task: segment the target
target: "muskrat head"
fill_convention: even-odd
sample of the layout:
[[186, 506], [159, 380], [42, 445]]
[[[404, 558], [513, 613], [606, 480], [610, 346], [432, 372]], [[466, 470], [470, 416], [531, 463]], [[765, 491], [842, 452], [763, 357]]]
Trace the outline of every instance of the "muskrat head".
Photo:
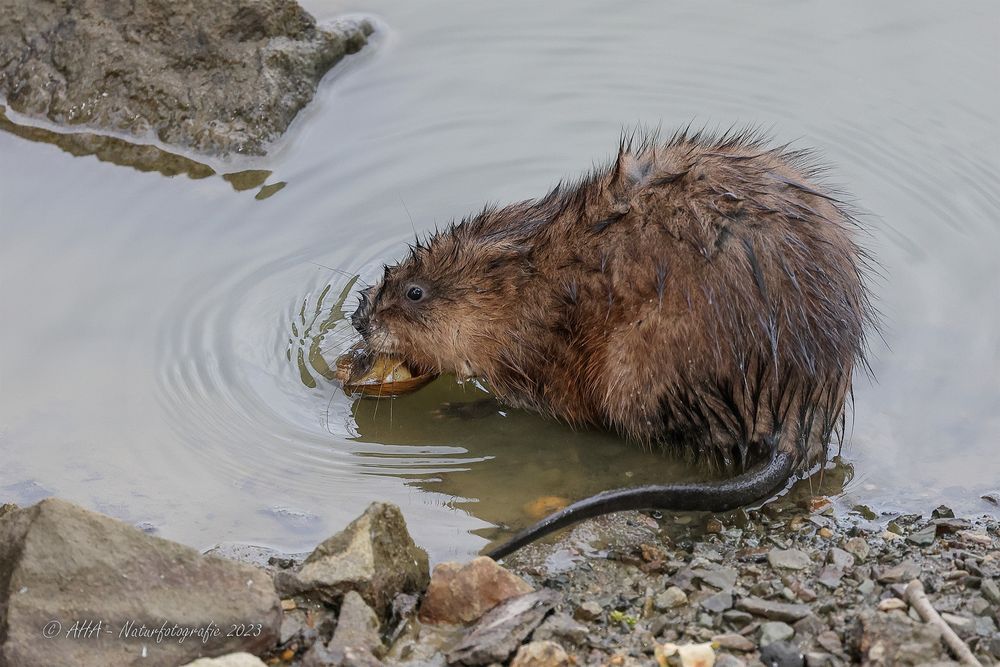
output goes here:
[[386, 266], [381, 282], [361, 291], [359, 306], [352, 316], [352, 324], [362, 336], [370, 352], [399, 357], [417, 372], [451, 373], [461, 378], [488, 376], [496, 364], [506, 339], [511, 335], [521, 295], [519, 288], [528, 274], [525, 246], [497, 235], [484, 234], [468, 227], [466, 223], [437, 234], [427, 242], [411, 246], [410, 256], [396, 266]]

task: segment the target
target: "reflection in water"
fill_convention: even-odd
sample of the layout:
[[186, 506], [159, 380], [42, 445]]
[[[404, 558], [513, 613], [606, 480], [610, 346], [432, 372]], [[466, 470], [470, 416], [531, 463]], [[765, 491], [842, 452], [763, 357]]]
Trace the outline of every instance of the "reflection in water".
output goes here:
[[[168, 177], [185, 175], [193, 179], [203, 179], [217, 174], [215, 169], [186, 156], [175, 154], [152, 145], [137, 144], [118, 137], [84, 132], [57, 132], [36, 126], [14, 123], [7, 116], [7, 109], [0, 104], [0, 130], [30, 141], [51, 144], [74, 156], [93, 156], [101, 161], [146, 172], [157, 172]], [[237, 192], [260, 187], [256, 199], [266, 199], [281, 190], [287, 183], [281, 182], [264, 186], [265, 182], [272, 172], [268, 170], [253, 169], [223, 174], [223, 179], [230, 183]]]

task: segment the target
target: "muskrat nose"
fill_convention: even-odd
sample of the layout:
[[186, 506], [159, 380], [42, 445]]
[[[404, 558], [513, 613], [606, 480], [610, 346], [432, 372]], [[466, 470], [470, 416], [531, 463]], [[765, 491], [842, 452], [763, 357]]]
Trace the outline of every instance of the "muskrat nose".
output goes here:
[[351, 316], [351, 321], [352, 325], [363, 337], [367, 336], [370, 329], [370, 302], [367, 293], [361, 291], [359, 299], [359, 304], [357, 308]]

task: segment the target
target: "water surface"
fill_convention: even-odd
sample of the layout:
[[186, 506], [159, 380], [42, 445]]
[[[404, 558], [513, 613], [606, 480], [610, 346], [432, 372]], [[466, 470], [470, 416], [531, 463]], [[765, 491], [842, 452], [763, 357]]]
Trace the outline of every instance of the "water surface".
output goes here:
[[478, 551], [494, 523], [524, 523], [524, 503], [545, 495], [577, 497], [611, 486], [692, 475], [692, 470], [595, 432], [577, 432], [527, 413], [507, 410], [462, 423], [435, 415], [441, 402], [477, 399], [481, 390], [443, 377], [414, 395], [378, 404], [352, 401], [323, 376], [324, 365], [351, 341], [341, 310], [354, 308], [349, 278], [374, 279], [411, 237], [490, 203], [540, 196], [561, 177], [576, 175], [611, 156], [623, 126], [759, 124], [771, 129], [777, 140], [816, 147], [867, 212], [871, 247], [885, 274], [872, 285], [886, 320], [885, 342], [874, 341], [872, 363], [878, 383], [858, 378], [853, 422], [844, 454], [857, 473], [844, 498], [888, 511], [927, 511], [943, 500], [962, 512], [997, 511], [979, 497], [1000, 487], [1000, 280], [998, 272], [1000, 181], [1000, 8], [989, 2], [963, 2], [960, 13], [938, 2], [718, 3], [519, 2], [489, 3], [309, 0], [303, 4], [321, 19], [357, 11], [377, 17], [380, 28], [372, 47], [343, 63], [323, 81], [316, 99], [268, 158], [229, 165], [209, 161], [215, 171], [259, 170], [228, 180], [191, 166], [141, 170], [65, 151], [29, 131], [0, 133], [0, 501], [29, 503], [51, 493], [150, 527], [199, 548], [230, 540], [301, 551], [339, 528], [376, 498], [400, 504], [416, 537], [439, 560]]

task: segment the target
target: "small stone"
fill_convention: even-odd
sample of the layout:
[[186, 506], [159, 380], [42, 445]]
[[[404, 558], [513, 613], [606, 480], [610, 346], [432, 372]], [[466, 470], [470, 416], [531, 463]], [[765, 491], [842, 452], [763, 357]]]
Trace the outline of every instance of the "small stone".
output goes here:
[[911, 560], [907, 560], [895, 566], [884, 570], [877, 576], [878, 582], [885, 584], [907, 582], [919, 576], [921, 569], [919, 565]]
[[760, 616], [772, 620], [794, 622], [807, 616], [811, 613], [810, 606], [803, 604], [793, 604], [769, 601], [754, 597], [749, 597], [741, 600], [737, 603], [737, 607], [756, 616]]
[[831, 654], [827, 653], [812, 651], [804, 654], [804, 662], [807, 667], [838, 667], [843, 663], [836, 659]]
[[724, 529], [724, 524], [718, 519], [713, 517], [708, 519], [706, 523], [705, 532], [709, 534], [717, 534], [722, 533]]
[[597, 619], [603, 613], [603, 609], [600, 605], [593, 601], [586, 601], [576, 607], [574, 614], [575, 618], [582, 620], [589, 621]]
[[940, 614], [942, 619], [957, 633], [961, 635], [969, 635], [975, 633], [975, 623], [972, 619], [954, 614], [944, 612]]
[[554, 639], [559, 639], [574, 644], [581, 644], [587, 639], [589, 632], [588, 628], [565, 613], [557, 613], [552, 615], [541, 624], [534, 632], [532, 636], [533, 641], [542, 641]]
[[733, 605], [733, 597], [731, 592], [723, 591], [710, 596], [700, 601], [701, 607], [710, 612], [717, 613], [730, 609]]
[[440, 563], [435, 567], [419, 613], [420, 620], [425, 623], [469, 624], [505, 600], [531, 592], [533, 588], [523, 579], [507, 570], [488, 557], [478, 557], [465, 564], [452, 562]]
[[293, 610], [297, 608], [297, 603], [292, 599], [281, 599], [281, 607], [283, 611], [289, 611]]
[[327, 648], [344, 650], [348, 648], [362, 649], [379, 655], [384, 649], [380, 635], [380, 625], [379, 620], [375, 613], [356, 591], [349, 591], [344, 597], [339, 614], [335, 632]]
[[786, 623], [777, 621], [763, 623], [760, 628], [760, 644], [763, 648], [775, 642], [786, 641], [790, 639], [794, 636], [794, 629]]
[[855, 556], [847, 551], [833, 546], [827, 553], [826, 562], [842, 570], [850, 570], [855, 564]]
[[793, 645], [785, 641], [775, 641], [763, 646], [760, 653], [760, 659], [763, 664], [768, 667], [801, 667], [804, 663], [804, 658], [800, 650]]
[[892, 597], [880, 601], [878, 605], [878, 610], [886, 612], [898, 609], [905, 609], [908, 605], [902, 600], [898, 598]]
[[511, 663], [511, 667], [563, 667], [570, 664], [569, 656], [560, 645], [552, 641], [533, 641], [520, 647]]
[[717, 589], [723, 591], [730, 590], [735, 584], [738, 573], [735, 568], [714, 566], [710, 569], [696, 569], [692, 571], [694, 578], [700, 580], [704, 583]]
[[[678, 587], [673, 586], [656, 595], [654, 599], [654, 607], [659, 611], [664, 611], [686, 605], [688, 601], [686, 593]], [[584, 620], [591, 620], [597, 616], [592, 617]]]
[[819, 645], [827, 651], [831, 653], [839, 653], [844, 649], [840, 637], [835, 631], [828, 630], [817, 635], [816, 640]]
[[743, 660], [732, 655], [723, 653], [718, 655], [715, 660], [714, 667], [746, 667], [747, 663]]
[[980, 616], [975, 618], [975, 633], [981, 637], [989, 637], [997, 632], [997, 627], [992, 618], [988, 616]]
[[743, 627], [753, 621], [753, 616], [746, 612], [735, 609], [725, 611], [722, 615], [724, 620], [732, 624], [737, 627]]
[[821, 527], [817, 533], [821, 538], [828, 539], [832, 538], [834, 535], [833, 531], [826, 527]]
[[803, 570], [812, 566], [812, 562], [807, 553], [797, 549], [779, 549], [775, 548], [768, 551], [768, 561], [772, 567], [777, 568], [796, 570]]
[[931, 524], [915, 532], [914, 532], [907, 536], [907, 541], [918, 546], [928, 546], [934, 543], [937, 532], [937, 526]]
[[966, 519], [950, 518], [935, 519], [931, 522], [936, 528], [936, 532], [938, 536], [952, 533], [956, 533], [963, 530], [968, 530], [972, 528], [972, 522]]
[[981, 583], [981, 592], [984, 597], [995, 605], [1000, 605], [1000, 586], [995, 579], [983, 579]]
[[870, 547], [864, 539], [859, 537], [851, 537], [844, 545], [844, 550], [853, 555], [857, 563], [862, 563], [867, 560], [870, 554]]
[[243, 652], [241, 653], [234, 653], [213, 658], [200, 658], [185, 665], [182, 667], [267, 667], [258, 657], [248, 653]]
[[470, 628], [447, 654], [448, 663], [458, 662], [468, 665], [484, 665], [494, 662], [504, 662], [539, 624], [561, 598], [554, 590], [543, 589], [509, 599], [489, 611]]
[[803, 638], [814, 637], [827, 629], [826, 624], [815, 615], [811, 613], [809, 615], [801, 619], [793, 624], [793, 628], [797, 637]]
[[867, 596], [874, 592], [875, 584], [873, 580], [869, 579], [865, 579], [857, 588], [858, 592], [863, 596]]
[[744, 652], [751, 652], [756, 648], [753, 642], [744, 636], [739, 634], [732, 633], [726, 634], [716, 635], [712, 637], [712, 642], [717, 644], [721, 648]]
[[986, 533], [982, 532], [967, 530], [960, 530], [957, 534], [960, 539], [966, 542], [986, 546], [992, 546], [992, 539]]
[[940, 506], [933, 510], [931, 515], [933, 519], [951, 518], [955, 518], [954, 511], [950, 508], [944, 505], [940, 505]]
[[992, 655], [996, 658], [1000, 659], [1000, 633], [993, 635], [988, 644], [988, 649]]
[[1000, 505], [1000, 493], [989, 493], [981, 496], [981, 500], [982, 499], [994, 505]]
[[817, 577], [816, 581], [820, 584], [832, 590], [839, 586], [844, 575], [844, 570], [836, 565], [829, 564], [823, 568]]

